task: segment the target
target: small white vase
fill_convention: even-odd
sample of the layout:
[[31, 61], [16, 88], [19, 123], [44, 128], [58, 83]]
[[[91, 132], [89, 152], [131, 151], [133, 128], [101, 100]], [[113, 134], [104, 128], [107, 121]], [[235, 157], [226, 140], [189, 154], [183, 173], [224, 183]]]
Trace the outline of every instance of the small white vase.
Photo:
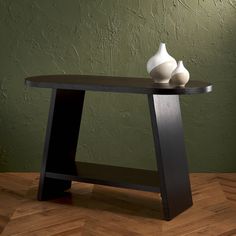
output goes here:
[[159, 49], [155, 55], [148, 60], [147, 65], [147, 70], [148, 72], [155, 82], [160, 83], [168, 83], [171, 77], [171, 75], [174, 69], [176, 68], [177, 64], [175, 59], [171, 56], [167, 52], [165, 43], [160, 43]]
[[185, 86], [185, 84], [189, 81], [190, 75], [187, 69], [184, 67], [183, 62], [184, 61], [178, 61], [178, 64], [176, 68], [172, 73], [170, 83], [178, 86]]

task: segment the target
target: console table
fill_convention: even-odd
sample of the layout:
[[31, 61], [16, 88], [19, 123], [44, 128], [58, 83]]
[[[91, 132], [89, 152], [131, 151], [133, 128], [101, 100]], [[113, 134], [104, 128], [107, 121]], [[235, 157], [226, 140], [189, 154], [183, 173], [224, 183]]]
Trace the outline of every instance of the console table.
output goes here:
[[[71, 181], [75, 181], [137, 189], [147, 191], [160, 192], [162, 200], [164, 218], [168, 221], [188, 208], [192, 205], [192, 198], [184, 142], [181, 114], [179, 102], [179, 95], [184, 94], [193, 94], [206, 93], [212, 91], [212, 85], [205, 82], [190, 80], [185, 87], [178, 87], [168, 84], [160, 84], [154, 83], [150, 78], [134, 78], [103, 76], [75, 75], [50, 75], [46, 76], [37, 76], [26, 78], [26, 85], [33, 87], [48, 88], [52, 88], [52, 94], [46, 134], [43, 158], [38, 193], [38, 200], [45, 200], [60, 196], [63, 192], [71, 187]], [[85, 94], [86, 91], [95, 91], [145, 94], [148, 98], [158, 171], [154, 171], [130, 168], [119, 167], [81, 162], [75, 162], [75, 158]]]

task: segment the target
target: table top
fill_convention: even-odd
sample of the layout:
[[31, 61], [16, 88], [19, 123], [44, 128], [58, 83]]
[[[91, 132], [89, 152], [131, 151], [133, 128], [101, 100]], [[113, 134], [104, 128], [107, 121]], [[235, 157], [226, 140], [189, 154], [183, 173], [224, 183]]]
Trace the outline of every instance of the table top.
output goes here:
[[176, 86], [169, 84], [162, 84], [156, 83], [150, 78], [141, 78], [119, 77], [107, 76], [99, 75], [101, 76], [87, 75], [44, 75], [40, 76], [34, 76], [26, 78], [25, 81], [26, 85], [33, 87], [60, 89], [84, 90], [89, 91], [95, 91], [118, 92], [130, 93], [151, 94], [195, 94], [211, 92], [212, 90], [212, 85], [209, 83], [201, 81], [190, 80], [184, 87]]

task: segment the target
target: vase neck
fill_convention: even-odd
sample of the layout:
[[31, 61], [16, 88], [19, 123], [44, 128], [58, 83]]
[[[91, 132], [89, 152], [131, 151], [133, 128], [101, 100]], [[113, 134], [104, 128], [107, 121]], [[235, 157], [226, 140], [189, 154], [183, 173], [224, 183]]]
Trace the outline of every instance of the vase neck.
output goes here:
[[166, 46], [166, 44], [164, 43], [160, 43], [159, 48], [157, 53], [159, 54], [160, 53], [167, 53]]
[[178, 64], [177, 67], [183, 67], [183, 61], [181, 59], [179, 62], [178, 60]]

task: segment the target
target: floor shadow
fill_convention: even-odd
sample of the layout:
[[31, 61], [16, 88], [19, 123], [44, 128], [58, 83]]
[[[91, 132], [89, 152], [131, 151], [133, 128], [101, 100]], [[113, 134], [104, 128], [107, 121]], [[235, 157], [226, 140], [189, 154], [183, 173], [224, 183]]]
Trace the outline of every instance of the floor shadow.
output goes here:
[[[82, 187], [76, 188], [72, 187], [69, 191], [63, 193], [63, 196], [55, 199], [49, 200], [49, 202], [65, 205], [99, 211], [108, 211], [117, 214], [124, 214], [147, 218], [158, 219], [160, 220], [163, 219], [162, 208], [160, 196], [158, 193], [152, 193], [134, 190], [117, 188], [96, 185], [90, 189]], [[36, 200], [37, 193], [37, 189], [35, 186], [29, 193], [28, 197], [32, 199]]]

